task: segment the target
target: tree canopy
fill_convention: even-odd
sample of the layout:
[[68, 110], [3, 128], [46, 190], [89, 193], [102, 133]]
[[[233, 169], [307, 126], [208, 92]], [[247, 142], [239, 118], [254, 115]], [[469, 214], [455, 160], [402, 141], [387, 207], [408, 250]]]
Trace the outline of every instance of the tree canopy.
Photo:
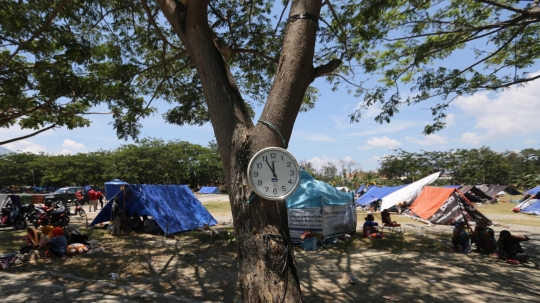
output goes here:
[[[157, 99], [165, 100], [172, 105], [164, 115], [166, 122], [180, 125], [205, 123], [210, 120], [200, 79], [186, 47], [160, 13], [159, 3], [142, 0], [130, 1], [75, 1], [69, 0], [13, 1], [1, 0], [0, 14], [0, 127], [11, 127], [16, 124], [25, 129], [33, 129], [36, 133], [58, 127], [76, 128], [91, 125], [91, 114], [107, 114], [113, 117], [113, 124], [120, 138], [138, 138], [141, 118], [157, 112], [151, 103]], [[401, 106], [431, 100], [442, 100], [431, 106], [434, 123], [425, 127], [425, 133], [431, 133], [444, 127], [445, 110], [455, 97], [484, 90], [499, 90], [515, 85], [523, 85], [540, 77], [529, 73], [540, 55], [537, 44], [540, 14], [535, 2], [526, 3], [517, 0], [425, 1], [382, 0], [378, 1], [324, 1], [319, 20], [310, 17], [310, 22], [318, 26], [317, 41], [313, 64], [318, 67], [310, 77], [324, 76], [336, 89], [343, 85], [363, 100], [363, 105], [350, 115], [351, 121], [358, 121], [364, 108], [379, 104], [382, 112], [375, 118], [379, 122], [389, 122]], [[210, 1], [208, 5], [208, 19], [215, 44], [231, 69], [231, 74], [252, 116], [254, 106], [264, 105], [275, 74], [287, 23], [297, 21], [298, 17], [289, 20], [283, 15], [289, 8], [289, 0], [277, 5], [272, 1]], [[445, 65], [445, 60], [457, 52], [465, 52], [471, 59], [470, 64], [458, 67]], [[308, 110], [314, 106], [318, 95], [317, 87], [308, 87], [300, 110]], [[371, 78], [382, 80], [371, 88], [364, 83]], [[14, 138], [0, 143], [4, 144], [20, 138]]]

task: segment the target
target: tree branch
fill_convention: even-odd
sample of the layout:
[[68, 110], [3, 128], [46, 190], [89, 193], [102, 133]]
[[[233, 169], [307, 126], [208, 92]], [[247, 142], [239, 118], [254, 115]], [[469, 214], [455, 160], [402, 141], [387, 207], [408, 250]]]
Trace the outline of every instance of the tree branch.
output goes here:
[[47, 29], [47, 28], [58, 14], [71, 0], [63, 0], [53, 11], [52, 13], [42, 26], [35, 32], [33, 34], [29, 39], [21, 43], [17, 48], [3, 63], [4, 66], [6, 62], [7, 62], [14, 58], [16, 55], [20, 50], [28, 45]]
[[500, 3], [496, 1], [486, 0], [475, 0], [475, 1], [487, 4], [501, 8], [525, 15], [528, 15], [529, 13], [528, 11], [504, 4]]
[[323, 65], [319, 66], [314, 69], [313, 78], [313, 80], [318, 77], [320, 77], [331, 73], [337, 69], [342, 63], [342, 60], [338, 59], [334, 59], [329, 62]]
[[38, 134], [48, 130], [50, 129], [54, 129], [57, 125], [58, 124], [54, 124], [52, 125], [47, 127], [43, 129], [37, 131], [31, 134], [15, 138], [0, 142], [0, 145], [2, 145], [17, 141], [32, 137]]

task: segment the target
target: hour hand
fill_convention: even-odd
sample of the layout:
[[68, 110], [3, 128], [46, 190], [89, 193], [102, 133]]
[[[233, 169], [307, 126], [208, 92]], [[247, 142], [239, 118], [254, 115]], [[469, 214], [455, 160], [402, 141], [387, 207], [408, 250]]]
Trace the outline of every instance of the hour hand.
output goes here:
[[273, 162], [271, 167], [267, 160], [265, 160], [267, 164], [271, 170], [273, 174], [273, 177], [276, 177], [275, 171], [273, 165], [274, 164]]

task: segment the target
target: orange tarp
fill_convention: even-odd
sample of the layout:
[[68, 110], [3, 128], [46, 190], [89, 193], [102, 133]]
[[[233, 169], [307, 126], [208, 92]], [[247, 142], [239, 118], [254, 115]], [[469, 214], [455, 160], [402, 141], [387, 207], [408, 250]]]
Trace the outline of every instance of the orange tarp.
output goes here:
[[445, 202], [456, 189], [452, 188], [442, 188], [432, 187], [426, 186], [421, 193], [413, 203], [410, 208], [416, 215], [425, 220], [431, 217]]

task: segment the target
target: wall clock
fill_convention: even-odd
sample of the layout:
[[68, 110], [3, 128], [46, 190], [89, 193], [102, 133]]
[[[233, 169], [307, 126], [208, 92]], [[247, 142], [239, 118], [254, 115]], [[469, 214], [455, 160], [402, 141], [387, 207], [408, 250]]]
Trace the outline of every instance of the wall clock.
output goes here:
[[275, 147], [269, 147], [261, 150], [253, 156], [249, 163], [247, 172], [249, 182], [255, 193], [264, 199], [273, 200], [283, 200], [293, 192], [299, 184], [300, 176], [300, 167], [293, 155], [283, 148]]

